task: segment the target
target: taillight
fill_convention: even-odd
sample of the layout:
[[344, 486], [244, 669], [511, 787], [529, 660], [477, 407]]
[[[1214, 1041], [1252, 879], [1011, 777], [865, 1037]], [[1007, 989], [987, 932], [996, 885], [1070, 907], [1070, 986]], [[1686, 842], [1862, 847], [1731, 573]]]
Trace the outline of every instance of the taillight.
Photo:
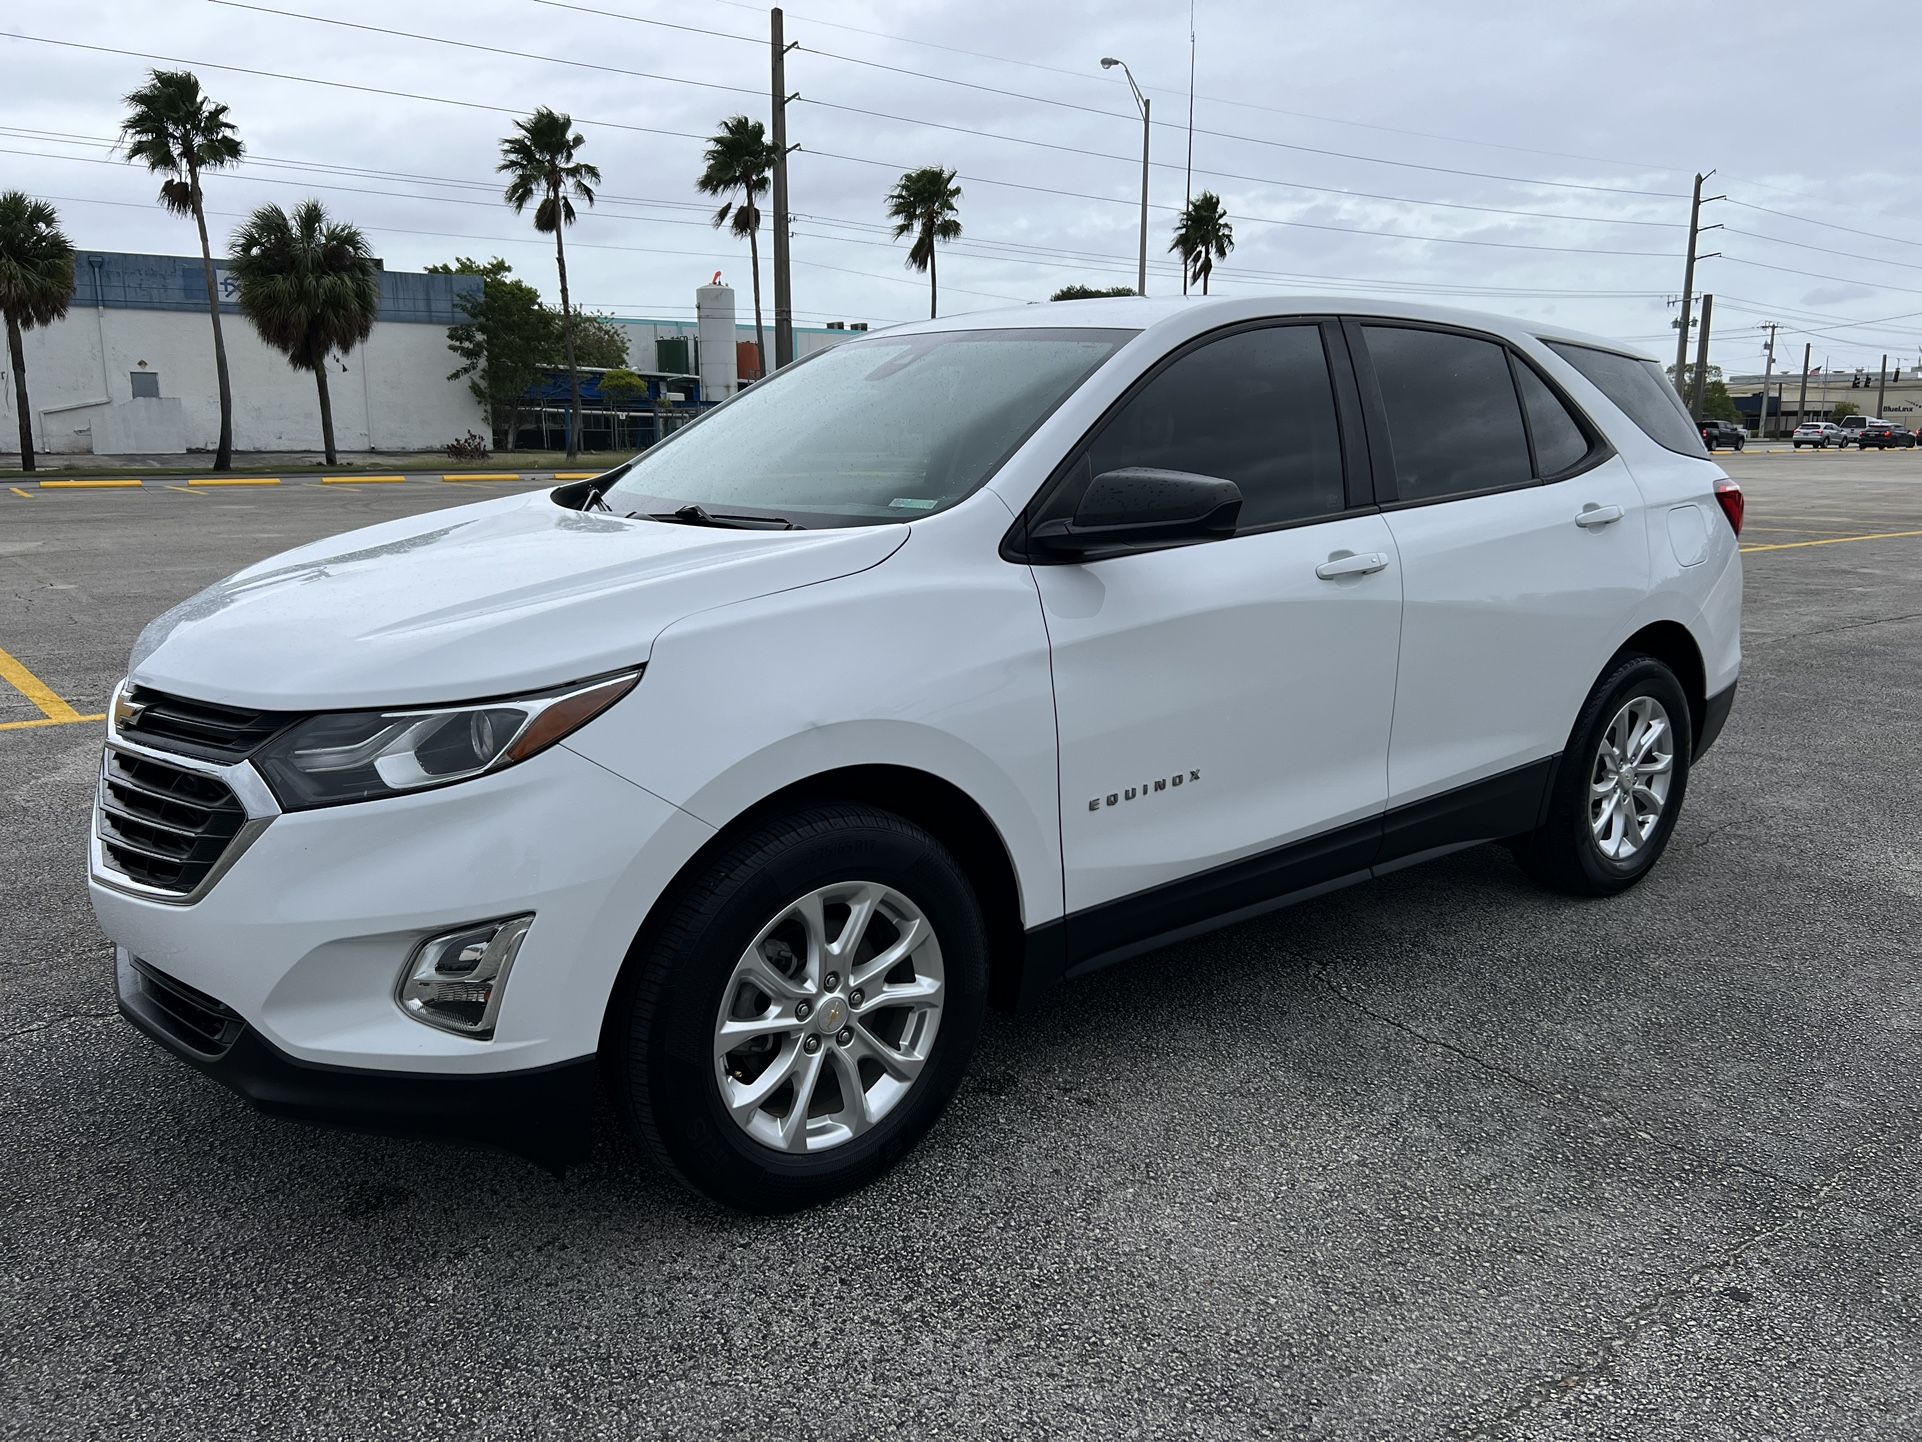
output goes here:
[[1725, 478], [1717, 481], [1714, 487], [1714, 495], [1735, 534], [1739, 537], [1743, 524], [1745, 509], [1744, 495], [1739, 485], [1733, 481]]

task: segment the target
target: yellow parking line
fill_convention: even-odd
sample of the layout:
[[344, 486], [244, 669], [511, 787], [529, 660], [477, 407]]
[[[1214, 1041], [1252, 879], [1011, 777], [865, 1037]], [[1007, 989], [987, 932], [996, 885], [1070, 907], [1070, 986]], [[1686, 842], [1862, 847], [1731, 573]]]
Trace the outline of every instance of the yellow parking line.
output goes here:
[[371, 475], [325, 476], [321, 477], [321, 484], [332, 485], [342, 484], [351, 485], [377, 483], [404, 483], [406, 477], [396, 474], [394, 475]]
[[570, 481], [595, 478], [603, 472], [552, 472], [553, 479], [560, 481]]
[[1886, 539], [1922, 537], [1922, 530], [1827, 538], [1816, 540], [1740, 547], [1743, 553], [1771, 551]]
[[40, 488], [140, 488], [143, 484], [142, 480], [135, 478], [117, 479], [42, 480], [37, 483]]
[[106, 715], [102, 714], [84, 715], [77, 714], [64, 718], [49, 718], [24, 721], [0, 723], [0, 731], [43, 728], [103, 721]]
[[283, 482], [278, 478], [198, 478], [189, 480], [187, 484], [193, 487], [261, 486], [278, 486]]
[[199, 498], [206, 499], [205, 492], [191, 490], [186, 486], [168, 483], [168, 488], [176, 490], [178, 492]]
[[18, 486], [9, 487], [14, 494], [24, 499], [32, 499], [31, 493]]
[[0, 650], [0, 677], [41, 710], [44, 716], [54, 722], [71, 722], [79, 719], [79, 714], [21, 662], [4, 650]]
[[440, 479], [444, 482], [497, 482], [501, 481], [516, 482], [522, 479], [518, 473], [476, 473], [474, 474], [443, 474]]

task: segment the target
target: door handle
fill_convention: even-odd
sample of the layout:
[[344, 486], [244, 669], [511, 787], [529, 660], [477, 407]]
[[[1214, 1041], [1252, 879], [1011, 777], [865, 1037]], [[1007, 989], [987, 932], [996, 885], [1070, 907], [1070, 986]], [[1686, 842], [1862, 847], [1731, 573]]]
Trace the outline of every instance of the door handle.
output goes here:
[[1622, 519], [1625, 513], [1622, 507], [1613, 504], [1604, 506], [1591, 503], [1584, 506], [1575, 519], [1575, 524], [1586, 529], [1598, 528]]
[[1346, 576], [1372, 574], [1386, 569], [1389, 562], [1385, 554], [1377, 552], [1357, 554], [1352, 553], [1335, 555], [1315, 568], [1318, 577], [1330, 580]]

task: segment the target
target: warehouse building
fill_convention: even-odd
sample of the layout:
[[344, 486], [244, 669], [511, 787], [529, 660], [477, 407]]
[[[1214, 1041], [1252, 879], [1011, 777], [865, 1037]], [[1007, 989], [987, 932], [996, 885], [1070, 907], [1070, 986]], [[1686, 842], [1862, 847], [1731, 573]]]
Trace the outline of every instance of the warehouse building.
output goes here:
[[[76, 294], [65, 320], [24, 333], [24, 348], [35, 444], [48, 454], [174, 454], [215, 449], [219, 433], [218, 395], [203, 265], [201, 258], [85, 251], [77, 257]], [[368, 340], [345, 356], [329, 359], [336, 441], [342, 450], [426, 450], [486, 426], [485, 411], [464, 380], [451, 380], [447, 335], [461, 296], [482, 286], [479, 278], [382, 271], [380, 315]], [[215, 259], [233, 400], [233, 444], [237, 451], [316, 451], [322, 443], [315, 381], [259, 339], [236, 305], [224, 261]], [[13, 377], [0, 382], [0, 446], [9, 446], [18, 429]]]

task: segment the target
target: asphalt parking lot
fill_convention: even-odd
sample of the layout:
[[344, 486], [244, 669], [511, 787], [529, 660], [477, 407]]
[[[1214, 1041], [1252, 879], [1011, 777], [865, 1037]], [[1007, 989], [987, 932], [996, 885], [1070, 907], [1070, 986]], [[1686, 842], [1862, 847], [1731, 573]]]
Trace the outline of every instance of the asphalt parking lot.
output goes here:
[[[516, 1160], [271, 1122], [160, 1052], [113, 1015], [109, 955], [85, 901], [81, 849], [99, 730], [0, 681], [0, 1432], [25, 1437], [1150, 1437], [1606, 1439], [1913, 1438], [1922, 1434], [1922, 946], [1922, 453], [1749, 453], [1720, 458], [1749, 492], [1745, 679], [1728, 731], [1694, 778], [1674, 847], [1645, 886], [1603, 904], [1545, 896], [1491, 846], [1152, 955], [1065, 990], [1037, 1015], [992, 1020], [968, 1084], [930, 1140], [880, 1184], [840, 1204], [784, 1220], [718, 1215], [655, 1178], [607, 1132], [592, 1163], [560, 1180]], [[98, 714], [143, 622], [202, 585], [266, 554], [352, 526], [514, 488], [413, 483], [193, 493], [174, 487], [0, 495], [0, 649], [75, 717]]]

